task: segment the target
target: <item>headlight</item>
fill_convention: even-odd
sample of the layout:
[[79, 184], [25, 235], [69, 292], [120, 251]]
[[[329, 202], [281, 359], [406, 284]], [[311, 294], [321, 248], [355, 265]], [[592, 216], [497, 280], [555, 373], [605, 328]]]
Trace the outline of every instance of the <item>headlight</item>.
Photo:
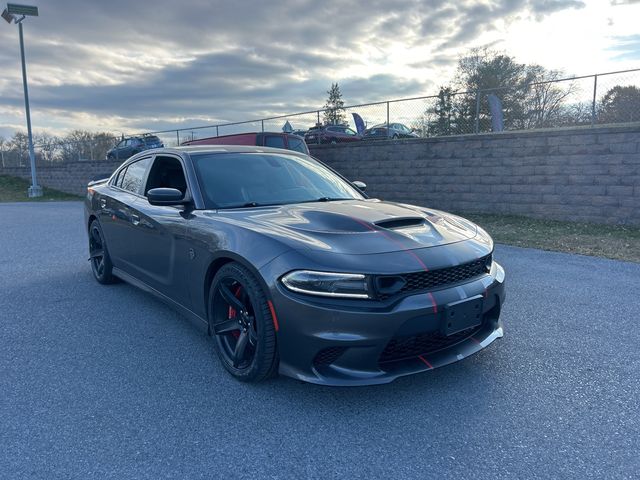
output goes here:
[[368, 283], [366, 276], [362, 274], [338, 273], [322, 272], [302, 270], [298, 270], [289, 273], [281, 278], [282, 283], [290, 290], [296, 292], [320, 296], [344, 298], [370, 298]]

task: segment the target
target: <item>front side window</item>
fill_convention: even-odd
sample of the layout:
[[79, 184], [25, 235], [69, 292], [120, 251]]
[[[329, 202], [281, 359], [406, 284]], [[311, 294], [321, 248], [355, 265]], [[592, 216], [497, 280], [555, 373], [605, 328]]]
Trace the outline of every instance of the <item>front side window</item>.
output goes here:
[[251, 206], [276, 205], [340, 199], [363, 199], [362, 195], [347, 182], [330, 170], [311, 158], [284, 154], [250, 153], [220, 153], [192, 155], [193, 161], [207, 208], [235, 208]]
[[344, 132], [348, 135], [350, 135], [353, 136], [358, 134], [353, 130], [350, 128], [345, 128], [345, 130]]
[[185, 195], [187, 188], [186, 178], [181, 163], [177, 158], [171, 157], [157, 156], [149, 172], [144, 192], [145, 197], [149, 190], [155, 188], [173, 188], [181, 191], [182, 194]]
[[146, 170], [152, 158], [148, 157], [147, 158], [134, 162], [127, 167], [125, 173], [121, 174], [122, 178], [121, 184], [119, 186], [123, 189], [133, 193], [139, 194], [141, 189], [142, 184]]

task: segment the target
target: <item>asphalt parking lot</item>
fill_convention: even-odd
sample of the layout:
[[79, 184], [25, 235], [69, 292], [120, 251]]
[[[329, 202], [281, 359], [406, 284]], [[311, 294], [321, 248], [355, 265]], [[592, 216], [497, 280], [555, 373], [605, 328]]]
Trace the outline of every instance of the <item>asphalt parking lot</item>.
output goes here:
[[497, 258], [507, 269], [508, 295], [503, 317], [507, 335], [484, 351], [457, 364], [376, 387], [335, 389], [282, 378], [254, 386], [234, 381], [217, 362], [207, 338], [176, 312], [151, 296], [128, 285], [101, 286], [93, 280], [88, 262], [81, 203], [74, 203], [0, 204], [0, 478], [9, 478], [627, 478], [638, 478], [640, 467], [640, 264], [501, 246], [497, 246]]

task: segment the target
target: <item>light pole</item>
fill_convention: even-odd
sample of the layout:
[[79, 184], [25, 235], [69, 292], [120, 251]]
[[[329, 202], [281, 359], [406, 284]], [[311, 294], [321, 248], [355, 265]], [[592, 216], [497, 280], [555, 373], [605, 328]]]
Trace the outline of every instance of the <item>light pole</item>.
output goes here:
[[38, 197], [42, 196], [42, 188], [37, 184], [35, 157], [32, 135], [27, 80], [24, 49], [23, 30], [22, 22], [26, 16], [38, 16], [38, 8], [34, 6], [21, 5], [8, 3], [6, 8], [1, 15], [8, 23], [18, 23], [22, 68], [22, 73], [25, 105], [28, 139], [28, 145], [30, 160], [32, 183], [28, 190], [28, 197]]

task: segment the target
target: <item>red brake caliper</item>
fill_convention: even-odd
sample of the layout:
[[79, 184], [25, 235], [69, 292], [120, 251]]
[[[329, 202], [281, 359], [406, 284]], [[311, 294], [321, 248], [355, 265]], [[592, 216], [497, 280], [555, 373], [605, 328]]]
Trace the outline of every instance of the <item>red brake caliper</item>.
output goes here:
[[[237, 314], [236, 310], [231, 306], [229, 306], [228, 309], [228, 319], [232, 319], [236, 318], [236, 314]], [[236, 298], [240, 298], [241, 286], [238, 286], [235, 291], [234, 294]], [[238, 338], [240, 334], [239, 330], [235, 330], [231, 332], [234, 337]]]

